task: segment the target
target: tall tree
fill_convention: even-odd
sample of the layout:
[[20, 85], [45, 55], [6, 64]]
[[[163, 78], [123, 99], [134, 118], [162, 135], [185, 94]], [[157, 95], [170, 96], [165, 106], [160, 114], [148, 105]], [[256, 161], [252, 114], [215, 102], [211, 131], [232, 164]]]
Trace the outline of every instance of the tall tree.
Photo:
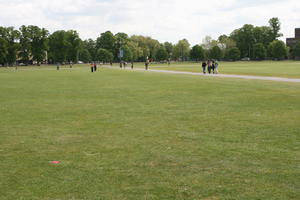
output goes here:
[[278, 18], [277, 17], [273, 17], [275, 18], [271, 18], [269, 21], [269, 24], [272, 31], [272, 41], [282, 36], [284, 34], [280, 33], [281, 25], [281, 24]]
[[20, 33], [19, 31], [14, 29], [14, 27], [0, 27], [0, 37], [5, 40], [6, 40], [7, 44], [7, 51], [6, 62], [10, 65], [12, 65], [16, 63], [17, 56], [17, 52], [19, 48], [19, 41]]
[[81, 46], [82, 42], [77, 32], [78, 31], [70, 30], [65, 33], [66, 35], [66, 40], [68, 45], [67, 49], [67, 53], [66, 58], [68, 62], [71, 62], [76, 63], [78, 60], [79, 53]]
[[31, 44], [30, 35], [30, 31], [29, 31], [27, 26], [24, 25], [19, 28], [20, 34], [20, 41], [19, 56], [23, 63], [24, 62], [26, 65], [30, 63], [29, 62], [31, 54]]
[[96, 61], [97, 59], [96, 60], [97, 55], [96, 57], [97, 53], [96, 42], [94, 40], [90, 39], [83, 41], [83, 48], [87, 49], [90, 55], [91, 62], [92, 61]]
[[167, 52], [169, 57], [172, 55], [174, 46], [173, 44], [169, 42], [165, 42], [164, 45], [165, 48]]
[[107, 31], [103, 33], [101, 33], [100, 37], [97, 38], [96, 43], [96, 48], [98, 49], [100, 48], [105, 49], [111, 52], [111, 53], [115, 53], [114, 52], [115, 47], [116, 39], [112, 32], [108, 31]]
[[4, 65], [6, 63], [8, 51], [8, 42], [4, 39], [0, 37], [0, 65]]
[[37, 27], [38, 26], [31, 26], [27, 27], [29, 28], [31, 44], [31, 53], [33, 60], [37, 61], [38, 66], [42, 61], [44, 61], [46, 57], [46, 52], [48, 49], [48, 37], [49, 33], [46, 29]]
[[238, 48], [239, 48], [242, 57], [252, 57], [252, 53], [251, 52], [255, 43], [254, 30], [254, 26], [250, 24], [245, 24], [242, 28], [234, 30], [231, 34], [230, 36], [236, 43]]
[[67, 39], [67, 35], [65, 31], [61, 30], [62, 31], [57, 31], [53, 33], [49, 36], [49, 59], [54, 63], [59, 62], [61, 63], [66, 61], [69, 45]]
[[190, 45], [187, 39], [183, 39], [179, 41], [178, 42], [175, 46], [173, 52], [173, 56], [175, 59], [179, 59], [179, 58], [183, 61], [188, 59], [190, 50]]
[[190, 52], [190, 55], [191, 59], [198, 61], [200, 60], [204, 60], [205, 56], [205, 54], [203, 49], [200, 45], [197, 45], [193, 46]]

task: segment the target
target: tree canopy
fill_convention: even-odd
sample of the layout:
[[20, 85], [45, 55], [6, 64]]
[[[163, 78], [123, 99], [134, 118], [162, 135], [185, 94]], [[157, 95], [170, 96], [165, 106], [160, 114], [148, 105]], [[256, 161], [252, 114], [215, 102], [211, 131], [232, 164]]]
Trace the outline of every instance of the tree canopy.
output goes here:
[[[263, 60], [267, 58], [278, 59], [282, 59], [287, 58], [288, 54], [286, 45], [281, 41], [277, 39], [283, 35], [280, 32], [281, 24], [278, 18], [274, 17], [269, 20], [267, 26], [255, 26], [251, 24], [246, 24], [239, 28], [234, 30], [228, 35], [221, 34], [216, 40], [209, 36], [205, 36], [201, 43], [191, 46], [187, 39], [181, 39], [175, 44], [168, 42], [161, 42], [148, 36], [136, 35], [129, 36], [123, 32], [119, 32], [115, 34], [110, 31], [106, 31], [100, 34], [95, 40], [91, 39], [82, 40], [76, 30], [59, 30], [50, 34], [48, 30], [35, 26], [21, 26], [18, 30], [13, 27], [0, 27], [0, 65], [12, 65], [17, 62], [21, 62], [26, 64], [47, 62], [54, 63], [76, 62], [80, 60], [86, 62], [105, 61], [120, 61], [119, 56], [120, 49], [124, 52], [124, 57], [120, 60], [129, 61], [145, 61], [147, 57], [153, 60], [162, 61], [170, 58], [179, 61], [184, 61], [193, 60], [198, 61], [206, 58], [218, 59], [237, 60], [241, 58], [248, 57], [254, 60]], [[290, 52], [292, 57], [299, 58], [299, 42], [296, 46], [291, 48]]]

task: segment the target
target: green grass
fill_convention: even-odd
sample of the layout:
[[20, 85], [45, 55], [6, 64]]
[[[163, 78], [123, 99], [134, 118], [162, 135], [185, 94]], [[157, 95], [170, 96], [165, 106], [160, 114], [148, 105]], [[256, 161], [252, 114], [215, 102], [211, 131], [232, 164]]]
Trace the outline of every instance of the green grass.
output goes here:
[[[219, 72], [223, 74], [228, 74], [249, 75], [266, 76], [281, 77], [296, 78], [300, 78], [300, 61], [260, 61], [262, 62], [257, 61], [258, 62], [220, 62], [219, 68]], [[156, 69], [160, 69], [178, 71], [198, 72], [202, 72], [201, 63], [173, 63], [169, 68], [167, 64], [154, 64], [149, 68]]]
[[[76, 67], [72, 70], [55, 71], [51, 66], [40, 69], [26, 68], [17, 71], [10, 69], [0, 69], [0, 199], [16, 200], [89, 199], [133, 200], [150, 199], [189, 200], [193, 199], [214, 200], [229, 200], [233, 199], [250, 200], [279, 200], [300, 199], [299, 165], [300, 161], [300, 125], [300, 85], [296, 83], [280, 83], [276, 82], [175, 75], [102, 69], [96, 73], [90, 73], [88, 67]], [[59, 165], [50, 164], [55, 160], [62, 161]]]

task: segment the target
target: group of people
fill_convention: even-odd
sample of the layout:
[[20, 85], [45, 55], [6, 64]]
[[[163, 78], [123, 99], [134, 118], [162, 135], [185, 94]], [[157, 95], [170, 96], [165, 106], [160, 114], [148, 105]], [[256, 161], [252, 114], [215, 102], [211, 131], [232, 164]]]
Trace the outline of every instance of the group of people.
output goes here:
[[91, 63], [90, 65], [91, 69], [91, 72], [96, 72], [97, 70], [97, 66], [96, 61], [95, 63]]
[[208, 60], [207, 62], [205, 61], [202, 62], [202, 65], [203, 73], [206, 74], [206, 68], [209, 74], [213, 73], [214, 74], [218, 74], [218, 68], [219, 64], [217, 60]]
[[[124, 70], [126, 68], [128, 63], [124, 61], [120, 61], [120, 66], [121, 70], [123, 66]], [[131, 61], [131, 69], [133, 69], [134, 65], [133, 61], [132, 63]], [[112, 64], [111, 65], [112, 67]]]

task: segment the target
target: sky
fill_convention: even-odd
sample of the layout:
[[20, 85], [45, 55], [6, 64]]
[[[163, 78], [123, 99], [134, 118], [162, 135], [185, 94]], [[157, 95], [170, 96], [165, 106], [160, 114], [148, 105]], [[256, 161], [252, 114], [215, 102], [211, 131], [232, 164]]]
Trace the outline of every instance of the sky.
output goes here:
[[300, 27], [300, 4], [299, 0], [0, 0], [0, 26], [13, 26], [18, 29], [21, 25], [36, 25], [48, 29], [51, 33], [57, 30], [77, 30], [82, 39], [86, 39], [90, 38], [95, 39], [103, 32], [109, 30], [115, 33], [120, 32], [124, 32], [130, 35], [140, 35], [149, 36], [162, 42], [168, 41], [174, 43], [185, 38], [193, 45], [201, 43], [205, 36], [210, 36], [215, 39], [222, 34], [230, 34], [233, 30], [241, 27], [245, 24], [252, 24], [256, 26], [268, 25], [268, 20], [273, 17], [278, 17], [281, 22], [282, 32], [285, 36], [280, 39], [285, 40], [286, 37], [294, 37], [294, 28]]

